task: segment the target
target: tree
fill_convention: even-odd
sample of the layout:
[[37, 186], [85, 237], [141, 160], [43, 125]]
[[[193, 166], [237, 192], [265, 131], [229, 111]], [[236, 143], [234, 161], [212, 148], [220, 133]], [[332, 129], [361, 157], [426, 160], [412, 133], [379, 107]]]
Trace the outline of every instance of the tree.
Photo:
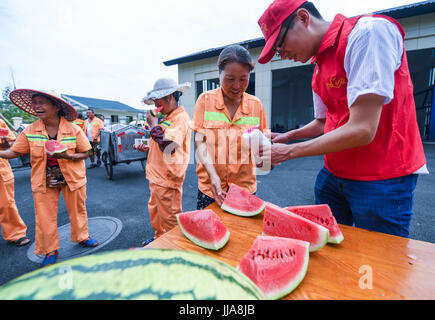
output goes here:
[[0, 111], [6, 119], [12, 123], [12, 118], [15, 117], [19, 117], [23, 118], [23, 122], [26, 123], [31, 123], [37, 120], [38, 118], [34, 116], [29, 114], [13, 105], [9, 98], [9, 94], [13, 89], [11, 85], [8, 85], [3, 89], [2, 94], [2, 101], [0, 101]]

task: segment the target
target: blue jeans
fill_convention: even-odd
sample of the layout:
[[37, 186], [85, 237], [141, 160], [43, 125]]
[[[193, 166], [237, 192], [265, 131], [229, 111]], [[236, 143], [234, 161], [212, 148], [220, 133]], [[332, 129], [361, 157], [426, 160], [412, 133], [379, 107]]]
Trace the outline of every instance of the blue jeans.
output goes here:
[[328, 204], [330, 207], [338, 223], [403, 237], [408, 237], [414, 199], [414, 191], [416, 186], [418, 175], [414, 174], [392, 179], [373, 181], [358, 181], [338, 178], [331, 173], [324, 167], [318, 174], [315, 185], [315, 198], [316, 204]]

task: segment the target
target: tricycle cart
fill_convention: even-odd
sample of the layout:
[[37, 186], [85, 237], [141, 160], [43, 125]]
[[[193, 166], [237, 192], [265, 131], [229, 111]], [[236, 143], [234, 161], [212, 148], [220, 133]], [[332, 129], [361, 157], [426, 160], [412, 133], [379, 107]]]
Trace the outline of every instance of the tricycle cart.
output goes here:
[[113, 179], [113, 166], [120, 163], [124, 163], [129, 164], [134, 161], [140, 161], [143, 169], [145, 170], [145, 162], [147, 158], [148, 152], [143, 152], [133, 149], [136, 139], [146, 139], [150, 137], [149, 131], [142, 128], [130, 125], [115, 124], [104, 128], [101, 134], [101, 157], [105, 167], [108, 178], [111, 180]]

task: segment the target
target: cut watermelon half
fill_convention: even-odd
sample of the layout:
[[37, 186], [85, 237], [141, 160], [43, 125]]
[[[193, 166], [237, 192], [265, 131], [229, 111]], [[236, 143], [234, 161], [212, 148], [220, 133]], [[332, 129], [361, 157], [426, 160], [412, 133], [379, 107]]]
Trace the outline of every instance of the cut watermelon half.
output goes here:
[[50, 140], [46, 142], [45, 141], [44, 147], [47, 154], [51, 155], [64, 152], [68, 149], [66, 146], [55, 140]]
[[267, 299], [278, 299], [285, 296], [294, 290], [301, 283], [305, 276], [308, 268], [309, 254], [309, 243], [305, 241], [280, 237], [262, 236], [258, 236], [248, 252], [242, 259], [237, 267], [241, 271], [257, 285]]
[[176, 218], [181, 230], [186, 237], [194, 243], [206, 249], [218, 250], [225, 246], [229, 239], [230, 233], [222, 222], [219, 216], [211, 209], [205, 209], [207, 210], [202, 210], [180, 213], [176, 215]]
[[263, 235], [284, 237], [302, 240], [310, 243], [310, 252], [316, 251], [326, 245], [329, 237], [329, 230], [322, 226], [296, 214], [285, 209], [268, 202], [265, 209], [263, 223]]
[[256, 196], [251, 194], [246, 190], [234, 184], [230, 184], [230, 186], [225, 199], [221, 207], [223, 210], [236, 215], [248, 217], [257, 215], [263, 211], [265, 207], [266, 203], [262, 200]]
[[344, 237], [332, 212], [328, 204], [321, 204], [319, 205], [313, 205], [295, 206], [287, 207], [286, 210], [290, 211], [299, 215], [307, 219], [323, 226], [329, 230], [329, 238], [328, 242], [338, 244], [343, 241]]
[[0, 138], [7, 138], [9, 134], [9, 130], [6, 128], [0, 128]]

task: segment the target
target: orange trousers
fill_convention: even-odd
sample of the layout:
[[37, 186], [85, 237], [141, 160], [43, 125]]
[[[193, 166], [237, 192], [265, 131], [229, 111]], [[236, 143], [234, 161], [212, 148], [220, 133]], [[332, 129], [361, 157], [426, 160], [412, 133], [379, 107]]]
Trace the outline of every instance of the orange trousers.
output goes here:
[[35, 209], [35, 254], [40, 255], [44, 255], [59, 249], [59, 240], [57, 220], [59, 196], [61, 191], [65, 201], [71, 224], [71, 241], [76, 242], [80, 242], [85, 240], [89, 237], [87, 214], [85, 202], [86, 202], [86, 185], [74, 191], [70, 191], [69, 186], [64, 186], [56, 188], [47, 188], [46, 193], [38, 192], [33, 193]]
[[26, 236], [27, 227], [21, 218], [17, 209], [16, 204], [14, 198], [14, 179], [5, 182], [0, 178], [0, 221], [1, 231], [4, 239], [8, 241], [15, 241], [25, 236]]
[[155, 232], [155, 239], [176, 226], [177, 222], [175, 215], [182, 212], [182, 185], [177, 189], [172, 189], [160, 186], [150, 182], [149, 185], [151, 195], [148, 204], [148, 208], [150, 216], [151, 225]]

